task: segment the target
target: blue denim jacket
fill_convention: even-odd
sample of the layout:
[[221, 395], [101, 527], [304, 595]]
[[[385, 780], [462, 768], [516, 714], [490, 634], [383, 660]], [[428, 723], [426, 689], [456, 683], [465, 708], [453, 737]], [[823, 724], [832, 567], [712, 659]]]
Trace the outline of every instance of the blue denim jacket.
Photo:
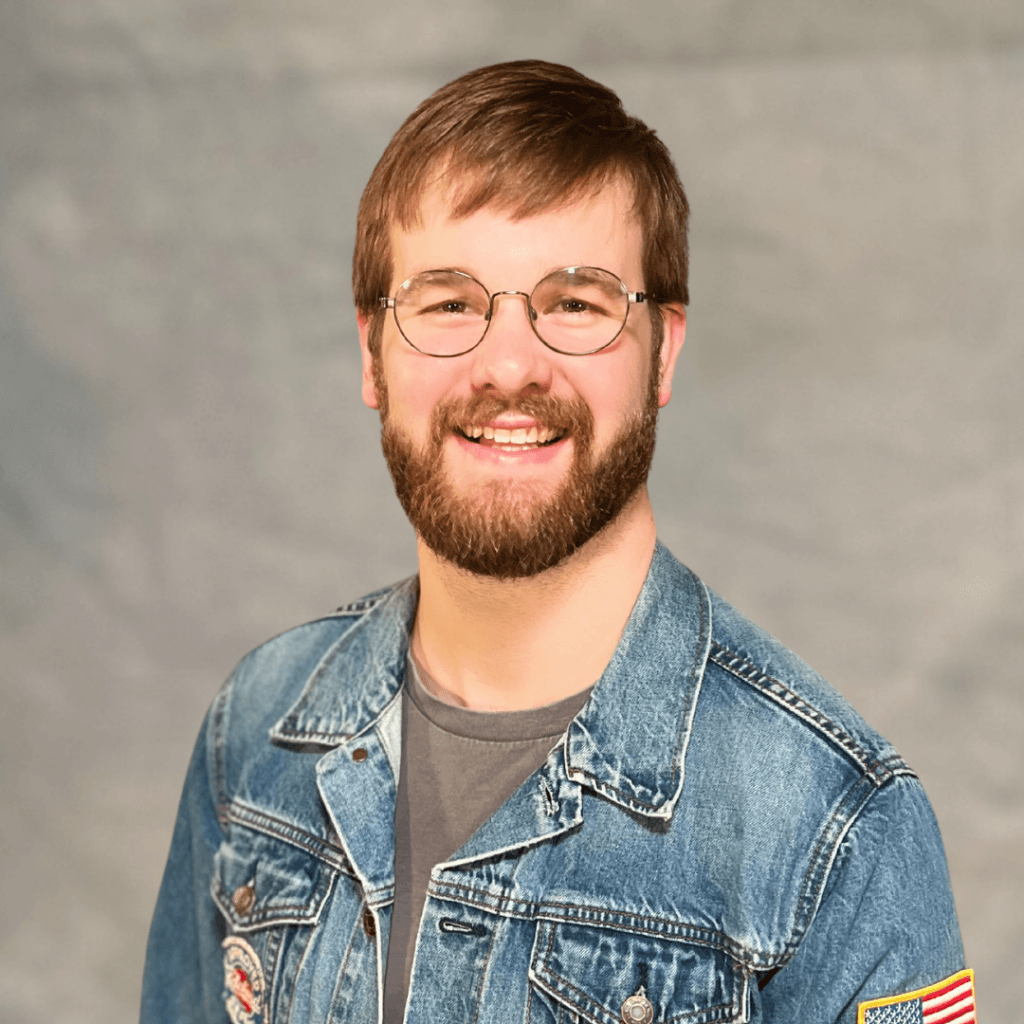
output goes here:
[[[927, 986], [963, 968], [963, 955], [939, 830], [920, 783], [898, 753], [810, 668], [719, 598], [660, 546], [619, 644], [589, 700], [546, 761], [448, 862], [435, 866], [419, 932], [406, 1019], [411, 1024], [619, 1024], [631, 995], [655, 1021], [698, 1023], [741, 1021], [811, 1024], [855, 1021], [858, 1002]], [[148, 946], [141, 1017], [144, 1022], [378, 1022], [394, 886], [394, 806], [401, 751], [400, 690], [418, 587], [412, 579], [271, 640], [244, 659], [212, 705], [191, 761]]]

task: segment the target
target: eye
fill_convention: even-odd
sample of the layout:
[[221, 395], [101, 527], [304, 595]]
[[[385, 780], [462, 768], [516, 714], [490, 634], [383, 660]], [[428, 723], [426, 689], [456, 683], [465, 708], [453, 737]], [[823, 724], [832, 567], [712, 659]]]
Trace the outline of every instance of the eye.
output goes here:
[[468, 315], [480, 315], [479, 311], [475, 309], [470, 299], [454, 297], [426, 304], [419, 311], [419, 315], [430, 315], [460, 317]]
[[595, 312], [595, 306], [590, 302], [580, 296], [563, 294], [552, 298], [545, 302], [541, 311], [546, 315], [560, 315], [564, 314], [575, 315]]

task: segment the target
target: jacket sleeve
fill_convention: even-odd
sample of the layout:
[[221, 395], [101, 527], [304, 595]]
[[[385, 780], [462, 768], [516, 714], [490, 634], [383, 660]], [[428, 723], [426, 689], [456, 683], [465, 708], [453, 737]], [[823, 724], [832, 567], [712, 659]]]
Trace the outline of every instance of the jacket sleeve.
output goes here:
[[912, 992], [943, 980], [964, 968], [964, 957], [943, 846], [935, 816], [920, 783], [911, 776], [899, 776], [875, 793], [851, 827], [838, 852], [821, 905], [791, 959], [758, 993], [761, 1014], [753, 1019], [774, 1024], [789, 1024], [793, 1021], [855, 1023], [860, 1002]]
[[223, 838], [216, 814], [215, 772], [213, 767], [212, 708], [196, 742], [180, 801], [171, 847], [149, 935], [144, 972], [140, 1024], [226, 1024], [228, 1018], [222, 994], [223, 972], [220, 944], [226, 932], [223, 919], [210, 894], [214, 857]]

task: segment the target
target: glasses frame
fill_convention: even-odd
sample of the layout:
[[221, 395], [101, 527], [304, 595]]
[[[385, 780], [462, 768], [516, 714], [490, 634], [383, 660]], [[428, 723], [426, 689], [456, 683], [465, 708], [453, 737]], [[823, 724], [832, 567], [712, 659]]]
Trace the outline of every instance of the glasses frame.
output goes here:
[[[618, 275], [599, 267], [577, 265], [554, 270], [540, 279], [530, 293], [517, 290], [502, 290], [491, 293], [483, 283], [471, 275], [461, 271], [445, 268], [421, 271], [401, 284], [400, 289], [419, 274], [447, 273], [462, 277], [478, 285], [488, 297], [489, 303], [485, 317], [486, 325], [480, 337], [472, 346], [456, 353], [429, 353], [419, 348], [407, 337], [397, 316], [397, 294], [392, 297], [380, 296], [379, 301], [381, 309], [392, 309], [397, 328], [405, 341], [416, 351], [434, 358], [454, 358], [471, 352], [482, 343], [493, 319], [494, 301], [498, 296], [513, 295], [523, 296], [527, 300], [528, 320], [535, 335], [544, 346], [559, 354], [571, 356], [583, 356], [597, 353], [608, 347], [619, 337], [627, 322], [631, 305], [645, 303], [652, 296], [642, 291], [630, 292]], [[599, 271], [618, 281], [627, 300], [626, 313], [617, 331], [609, 341], [593, 349], [582, 352], [570, 352], [557, 348], [545, 340], [538, 332], [535, 323], [537, 315], [531, 301], [537, 289], [547, 278], [560, 273], [573, 273], [584, 270]]]

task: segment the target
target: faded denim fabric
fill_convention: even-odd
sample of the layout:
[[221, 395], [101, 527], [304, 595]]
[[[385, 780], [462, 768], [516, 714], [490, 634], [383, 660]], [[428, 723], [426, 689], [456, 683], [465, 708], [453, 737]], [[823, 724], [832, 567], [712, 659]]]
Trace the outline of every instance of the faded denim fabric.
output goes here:
[[[939, 830], [921, 785], [897, 752], [810, 668], [715, 595], [660, 545], [616, 652], [588, 701], [546, 761], [432, 878], [418, 938], [406, 1019], [411, 1024], [618, 1024], [625, 1000], [642, 989], [657, 1022], [853, 1022], [858, 1002], [927, 986], [963, 968], [963, 955]], [[278, 637], [247, 656], [214, 701], [194, 751], [149, 941], [142, 1007], [143, 1022], [378, 1022], [394, 885], [394, 807], [400, 755], [400, 688], [418, 592], [415, 578]], [[259, 961], [263, 988], [243, 1007], [225, 988], [223, 939], [243, 940]]]

